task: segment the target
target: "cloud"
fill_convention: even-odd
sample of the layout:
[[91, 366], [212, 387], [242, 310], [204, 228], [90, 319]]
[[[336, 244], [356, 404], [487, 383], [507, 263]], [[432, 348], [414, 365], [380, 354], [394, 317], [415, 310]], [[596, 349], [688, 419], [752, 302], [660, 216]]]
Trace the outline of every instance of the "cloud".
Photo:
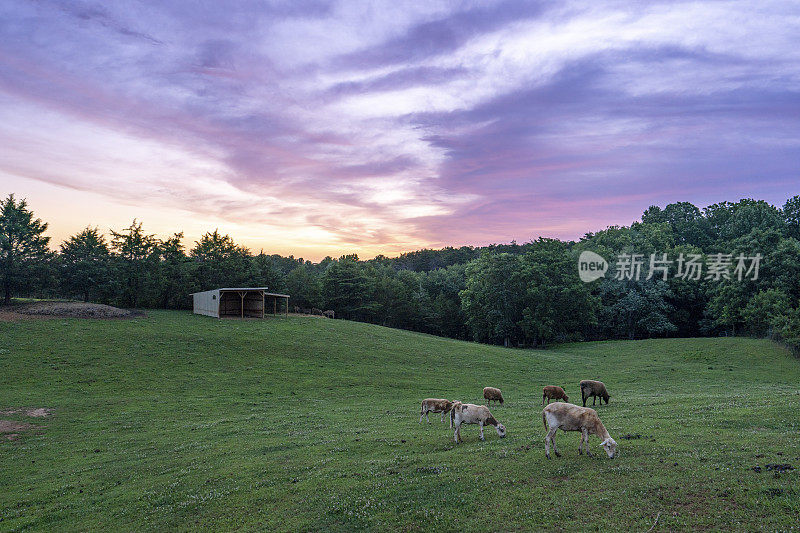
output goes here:
[[776, 203], [791, 195], [799, 154], [800, 52], [793, 42], [800, 25], [800, 9], [788, 2], [659, 2], [632, 4], [609, 1], [595, 3], [443, 2], [403, 5], [392, 2], [289, 2], [188, 5], [181, 3], [34, 3], [0, 5], [0, 104], [4, 119], [0, 134], [8, 149], [0, 161], [0, 171], [103, 194], [111, 201], [138, 201], [191, 209], [204, 218], [235, 222], [255, 236], [261, 231], [273, 244], [280, 235], [303, 235], [303, 246], [397, 252], [420, 246], [524, 240], [542, 235], [572, 238], [612, 223], [628, 223], [650, 204], [686, 200], [702, 203], [758, 194]]

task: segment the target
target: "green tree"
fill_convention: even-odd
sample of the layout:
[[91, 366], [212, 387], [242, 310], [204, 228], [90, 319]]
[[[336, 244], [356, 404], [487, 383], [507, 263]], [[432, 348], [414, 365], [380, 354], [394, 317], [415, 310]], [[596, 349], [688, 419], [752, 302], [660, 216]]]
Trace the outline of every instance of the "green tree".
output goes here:
[[688, 202], [669, 203], [663, 210], [656, 206], [652, 206], [645, 211], [642, 216], [642, 222], [647, 224], [662, 223], [668, 223], [674, 235], [676, 244], [682, 244], [698, 246], [705, 246], [709, 244], [710, 239], [705, 226], [705, 222], [702, 211], [694, 205]]
[[429, 332], [438, 335], [462, 339], [468, 338], [469, 332], [466, 323], [466, 317], [461, 305], [460, 292], [466, 288], [466, 264], [457, 264], [428, 272], [421, 279], [422, 285], [428, 295], [430, 302], [425, 314]]
[[109, 249], [104, 237], [96, 228], [87, 227], [61, 244], [60, 249], [61, 276], [62, 286], [68, 293], [77, 294], [83, 298], [84, 302], [88, 302], [93, 294], [98, 294], [108, 281], [109, 267]]
[[306, 309], [322, 307], [321, 287], [320, 278], [308, 264], [304, 263], [299, 265], [288, 273], [285, 280], [286, 290], [295, 306]]
[[766, 231], [773, 229], [783, 233], [786, 229], [786, 223], [780, 210], [762, 200], [743, 199], [736, 203], [724, 202], [709, 206], [705, 209], [706, 223], [710, 233], [716, 240], [718, 245], [743, 237], [755, 229]]
[[646, 337], [663, 336], [674, 332], [677, 328], [669, 319], [674, 310], [669, 301], [672, 295], [666, 282], [661, 280], [621, 281], [614, 279], [601, 280], [598, 286], [598, 293], [603, 303], [598, 320], [602, 338], [627, 338], [632, 339]]
[[359, 262], [357, 254], [343, 256], [337, 261], [331, 261], [322, 277], [322, 296], [326, 307], [335, 311], [338, 316], [355, 320], [363, 320], [368, 312], [368, 307], [374, 300], [371, 293], [369, 281], [365, 273], [363, 265]]
[[190, 304], [189, 294], [194, 290], [191, 282], [193, 263], [187, 256], [182, 243], [184, 233], [178, 232], [167, 239], [156, 244], [156, 251], [159, 257], [158, 274], [158, 296], [155, 304], [163, 308], [188, 308]]
[[570, 253], [566, 245], [559, 241], [548, 239], [540, 239], [534, 243], [535, 250], [520, 256], [521, 268], [520, 274], [526, 287], [520, 327], [525, 335], [526, 342], [543, 345], [552, 340], [581, 340], [589, 329], [597, 323], [596, 315], [599, 305], [599, 299], [592, 295], [590, 286], [580, 281], [576, 270], [577, 256]]
[[783, 207], [784, 218], [786, 222], [788, 235], [796, 239], [800, 240], [800, 195], [797, 195], [787, 200]]
[[523, 312], [526, 287], [520, 272], [520, 260], [518, 255], [507, 253], [495, 254], [486, 252], [477, 259], [469, 263], [466, 269], [466, 287], [461, 293], [462, 308], [466, 317], [466, 322], [475, 340], [482, 342], [499, 343], [509, 346], [522, 340], [524, 336], [519, 324]]
[[202, 290], [207, 290], [215, 288], [240, 285], [246, 281], [250, 264], [251, 254], [247, 248], [237, 245], [230, 236], [220, 234], [218, 230], [204, 234], [191, 250], [190, 255], [195, 263], [195, 269], [196, 285]]
[[285, 290], [285, 277], [278, 264], [281, 258], [278, 256], [268, 256], [262, 250], [259, 254], [251, 258], [249, 264], [247, 274], [247, 286], [263, 286], [267, 287], [273, 292], [280, 292]]
[[758, 292], [747, 304], [742, 313], [744, 321], [747, 331], [752, 334], [761, 336], [770, 334], [774, 328], [780, 324], [780, 319], [788, 314], [790, 310], [789, 297], [784, 293], [777, 289], [769, 289]]
[[48, 248], [49, 238], [43, 235], [48, 225], [38, 218], [34, 218], [33, 212], [29, 210], [25, 199], [17, 201], [12, 193], [4, 200], [0, 201], [0, 273], [2, 277], [4, 296], [4, 304], [9, 305], [12, 291], [24, 286], [29, 286], [33, 283], [37, 267], [46, 262], [50, 255]]
[[146, 234], [142, 228], [142, 224], [134, 219], [131, 225], [120, 232], [111, 230], [111, 244], [114, 286], [118, 289], [118, 298], [125, 306], [138, 307], [149, 295], [149, 291], [157, 280], [153, 273], [157, 271], [159, 264], [158, 241], [154, 235]]

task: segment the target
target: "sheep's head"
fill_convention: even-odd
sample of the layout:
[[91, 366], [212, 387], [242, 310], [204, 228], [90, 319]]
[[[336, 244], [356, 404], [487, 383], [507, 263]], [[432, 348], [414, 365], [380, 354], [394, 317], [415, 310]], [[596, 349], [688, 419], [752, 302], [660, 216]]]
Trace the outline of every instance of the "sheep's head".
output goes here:
[[609, 457], [613, 459], [616, 455], [616, 449], [617, 443], [610, 437], [606, 438], [601, 444], [601, 445], [605, 450]]
[[501, 439], [506, 437], [506, 430], [505, 426], [499, 423], [498, 423], [496, 427], [496, 430]]
[[569, 399], [568, 395], [564, 394], [564, 398], [563, 396], [565, 402], [568, 402], [569, 400]]

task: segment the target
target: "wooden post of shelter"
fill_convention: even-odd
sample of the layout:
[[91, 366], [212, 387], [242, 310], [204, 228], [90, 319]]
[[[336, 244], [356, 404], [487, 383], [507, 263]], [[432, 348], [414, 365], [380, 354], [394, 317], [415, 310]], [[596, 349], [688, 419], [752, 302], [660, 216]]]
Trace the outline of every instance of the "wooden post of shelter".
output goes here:
[[241, 318], [244, 318], [244, 300], [246, 295], [246, 291], [239, 291], [239, 293], [241, 300]]
[[264, 290], [260, 291], [262, 295], [262, 301], [261, 314], [261, 318], [263, 319], [265, 315], [265, 301]]

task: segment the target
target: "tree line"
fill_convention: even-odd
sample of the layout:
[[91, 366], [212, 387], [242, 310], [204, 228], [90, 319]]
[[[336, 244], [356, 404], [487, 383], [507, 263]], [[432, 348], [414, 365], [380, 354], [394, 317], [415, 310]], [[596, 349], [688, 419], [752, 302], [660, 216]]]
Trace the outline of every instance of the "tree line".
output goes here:
[[[57, 251], [50, 250], [46, 223], [35, 217], [25, 201], [10, 195], [0, 202], [0, 263], [5, 305], [14, 297], [69, 298], [135, 308], [190, 309], [190, 293], [225, 286], [265, 286], [291, 295], [292, 306], [335, 310], [337, 317], [486, 343], [533, 347], [562, 341], [675, 336], [745, 335], [770, 336], [800, 348], [800, 195], [790, 198], [781, 208], [753, 198], [714, 204], [702, 209], [688, 202], [649, 207], [631, 226], [612, 226], [574, 241], [541, 238], [532, 242], [419, 250], [392, 258], [381, 256], [365, 261], [352, 254], [315, 262], [261, 252], [256, 254], [215, 230], [205, 234], [187, 250], [182, 232], [162, 240], [146, 232], [136, 219], [126, 228], [105, 235], [97, 228], [88, 227], [61, 243]], [[621, 257], [641, 256], [646, 274], [649, 257], [700, 257], [705, 265], [712, 257], [760, 256], [758, 279], [729, 276], [718, 279], [680, 277], [680, 265], [673, 261], [662, 275], [632, 279], [614, 274]], [[606, 276], [588, 284], [578, 278], [578, 256], [588, 249], [610, 261]]]

